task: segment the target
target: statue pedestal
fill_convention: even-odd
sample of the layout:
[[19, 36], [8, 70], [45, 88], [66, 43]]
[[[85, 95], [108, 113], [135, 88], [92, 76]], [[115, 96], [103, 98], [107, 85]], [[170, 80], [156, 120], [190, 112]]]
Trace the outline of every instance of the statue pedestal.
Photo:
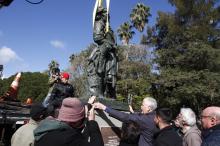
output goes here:
[[[122, 122], [114, 118], [109, 116], [108, 113], [105, 112], [100, 110], [96, 110], [97, 115], [96, 113], [95, 120], [97, 121], [101, 131], [102, 137], [104, 142], [104, 146], [117, 146], [119, 145], [121, 132]], [[118, 101], [114, 99], [106, 98], [99, 98], [96, 100], [105, 105], [114, 109], [125, 112], [128, 112], [129, 110], [128, 104]], [[87, 99], [80, 99], [84, 102], [86, 102], [89, 100]]]
[[103, 104], [107, 106], [112, 108], [113, 109], [119, 110], [122, 111], [129, 111], [129, 107], [127, 103], [115, 100], [116, 99], [106, 98], [99, 98], [98, 101]]
[[95, 119], [97, 121], [100, 128], [100, 129], [104, 143], [104, 146], [117, 146], [119, 145], [121, 132], [122, 122], [114, 118], [109, 116], [108, 113], [102, 111], [98, 111], [97, 109], [96, 113], [97, 112]]
[[[112, 108], [113, 109], [119, 110], [122, 111], [129, 111], [129, 108], [128, 103], [123, 102], [115, 100], [116, 99], [106, 98], [96, 98], [96, 102], [97, 101], [107, 106]], [[81, 101], [85, 103], [87, 103], [88, 99], [88, 98], [83, 97], [79, 99], [81, 100]]]

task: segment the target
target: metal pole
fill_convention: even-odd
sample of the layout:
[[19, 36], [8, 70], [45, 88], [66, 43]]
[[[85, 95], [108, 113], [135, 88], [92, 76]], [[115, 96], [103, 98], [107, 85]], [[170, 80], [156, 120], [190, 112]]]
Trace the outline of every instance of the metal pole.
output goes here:
[[3, 73], [2, 75], [3, 69], [3, 65], [0, 65], [0, 78], [1, 80]]

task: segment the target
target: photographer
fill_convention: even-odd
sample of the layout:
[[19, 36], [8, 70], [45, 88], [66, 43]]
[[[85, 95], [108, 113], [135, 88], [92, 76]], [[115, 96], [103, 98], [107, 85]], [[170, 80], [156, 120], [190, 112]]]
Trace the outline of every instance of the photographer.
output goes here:
[[61, 81], [60, 76], [60, 69], [58, 68], [53, 68], [50, 73], [49, 82], [48, 80], [49, 88], [48, 93], [44, 100], [42, 104], [45, 106], [43, 107], [47, 107], [49, 104], [49, 100], [51, 96], [51, 93], [54, 87], [55, 82], [56, 83], [59, 83]]
[[60, 81], [57, 83], [55, 83], [48, 101], [48, 105], [47, 105], [52, 115], [54, 114], [55, 109], [59, 109], [63, 100], [64, 99], [68, 97], [74, 97], [74, 89], [72, 85], [68, 83], [69, 79], [69, 74], [67, 72], [63, 72], [62, 74], [61, 72]]

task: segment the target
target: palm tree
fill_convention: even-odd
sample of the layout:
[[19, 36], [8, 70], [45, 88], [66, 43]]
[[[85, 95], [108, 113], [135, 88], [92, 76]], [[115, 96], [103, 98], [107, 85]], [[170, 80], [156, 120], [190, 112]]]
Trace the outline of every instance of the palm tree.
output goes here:
[[127, 45], [129, 44], [129, 40], [132, 39], [132, 38], [135, 33], [136, 32], [132, 31], [132, 27], [129, 22], [125, 22], [121, 25], [120, 26], [117, 30], [118, 35], [120, 40], [121, 40], [123, 45]]
[[133, 8], [131, 13], [130, 15], [130, 19], [133, 24], [133, 25], [138, 31], [143, 32], [144, 28], [146, 24], [147, 22], [148, 24], [148, 17], [151, 16], [150, 12], [150, 8], [141, 3], [139, 3], [134, 7], [136, 8]]

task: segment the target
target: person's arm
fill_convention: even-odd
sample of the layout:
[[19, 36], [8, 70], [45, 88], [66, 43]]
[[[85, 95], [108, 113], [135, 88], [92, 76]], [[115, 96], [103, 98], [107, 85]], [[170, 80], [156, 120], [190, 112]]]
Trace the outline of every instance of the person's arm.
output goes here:
[[[97, 122], [95, 120], [95, 115], [94, 106], [91, 106], [93, 107], [89, 110], [88, 115], [88, 120], [86, 124], [86, 129], [83, 131], [87, 132], [83, 134], [86, 135], [87, 135], [88, 139], [89, 140], [85, 143], [88, 143], [85, 145], [91, 146], [89, 145], [94, 146], [104, 146], [104, 144], [101, 133], [100, 129]], [[89, 99], [88, 103], [92, 103], [89, 101], [91, 101], [96, 98], [94, 96]]]
[[129, 105], [129, 109], [130, 113], [134, 113], [134, 111], [131, 105]]
[[62, 102], [63, 99], [59, 97], [63, 97], [62, 96], [61, 90], [64, 90], [60, 83], [55, 83], [54, 86], [53, 91], [52, 89], [51, 96], [49, 101], [49, 105], [51, 105], [55, 107], [56, 108], [61, 106]]
[[58, 82], [60, 79], [59, 75], [56, 75], [54, 74], [50, 76], [49, 79], [48, 83], [50, 87], [54, 85], [53, 84]]
[[96, 96], [91, 96], [88, 101], [86, 105], [85, 106], [85, 112], [86, 118], [88, 118], [90, 110], [91, 110], [92, 106], [92, 105], [96, 99]]
[[100, 129], [97, 122], [93, 120], [89, 121], [88, 120], [86, 127], [87, 125], [86, 129], [87, 128], [86, 130], [89, 134], [89, 138], [86, 145], [89, 146], [104, 146], [104, 144]]
[[57, 83], [55, 83], [50, 95], [49, 94], [50, 97], [48, 99], [48, 103], [51, 104], [54, 100], [56, 95], [57, 89]]
[[102, 110], [106, 112], [111, 116], [123, 122], [133, 121], [135, 122], [139, 122], [141, 120], [140, 117], [141, 119], [140, 115], [136, 114], [132, 114], [126, 113], [112, 109], [109, 107], [107, 107], [101, 103], [96, 103], [94, 104], [95, 108]]

